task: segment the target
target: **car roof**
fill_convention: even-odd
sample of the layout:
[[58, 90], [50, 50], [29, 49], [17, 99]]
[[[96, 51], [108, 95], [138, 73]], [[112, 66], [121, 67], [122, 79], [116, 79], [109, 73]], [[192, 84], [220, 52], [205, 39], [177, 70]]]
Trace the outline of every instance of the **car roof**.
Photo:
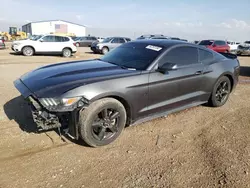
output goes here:
[[158, 39], [147, 39], [143, 40], [136, 40], [128, 43], [131, 43], [129, 44], [135, 43], [133, 44], [138, 44], [153, 45], [167, 47], [167, 48], [175, 45], [181, 44], [185, 44], [192, 45], [197, 47], [197, 45], [194, 45], [190, 43], [185, 42], [185, 41], [178, 40], [174, 40]]

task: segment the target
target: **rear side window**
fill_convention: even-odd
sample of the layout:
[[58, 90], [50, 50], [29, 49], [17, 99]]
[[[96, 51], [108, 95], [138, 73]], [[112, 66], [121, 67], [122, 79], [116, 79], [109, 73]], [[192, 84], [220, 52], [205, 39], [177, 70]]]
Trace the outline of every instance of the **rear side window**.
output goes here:
[[213, 41], [207, 40], [203, 40], [199, 42], [199, 45], [212, 45], [213, 43]]
[[57, 36], [55, 36], [55, 42], [63, 42], [63, 37]]
[[199, 49], [199, 61], [203, 63], [208, 63], [212, 61], [213, 59], [214, 58], [212, 53], [205, 50]]
[[118, 38], [118, 43], [125, 43], [125, 40], [122, 38]]
[[63, 41], [66, 42], [71, 40], [67, 37], [63, 37]]
[[194, 47], [186, 46], [182, 46], [184, 47], [179, 47], [175, 48], [170, 51], [164, 56], [160, 62], [160, 64], [163, 64], [168, 62], [170, 63], [174, 63], [178, 65], [179, 66], [185, 66], [193, 64], [197, 64], [199, 63], [198, 58], [198, 49]]

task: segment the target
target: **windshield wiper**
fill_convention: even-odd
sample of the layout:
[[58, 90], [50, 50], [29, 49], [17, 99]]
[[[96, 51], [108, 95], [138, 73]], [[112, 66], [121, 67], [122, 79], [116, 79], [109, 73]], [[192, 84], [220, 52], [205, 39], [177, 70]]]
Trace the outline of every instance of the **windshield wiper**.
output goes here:
[[124, 66], [119, 66], [123, 69], [132, 70], [137, 70], [134, 68], [132, 68]]

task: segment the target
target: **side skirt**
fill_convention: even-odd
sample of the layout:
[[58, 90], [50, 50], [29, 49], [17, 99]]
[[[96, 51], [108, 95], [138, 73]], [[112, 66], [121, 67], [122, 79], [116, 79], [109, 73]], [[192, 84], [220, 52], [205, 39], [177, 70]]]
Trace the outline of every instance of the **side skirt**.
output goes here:
[[167, 111], [155, 114], [153, 114], [151, 115], [137, 120], [133, 123], [128, 126], [132, 126], [147, 122], [152, 120], [158, 118], [166, 116], [175, 112], [181, 111], [192, 107], [198, 106], [207, 102], [208, 101], [204, 101], [200, 102], [197, 102], [186, 105], [182, 107], [177, 108]]

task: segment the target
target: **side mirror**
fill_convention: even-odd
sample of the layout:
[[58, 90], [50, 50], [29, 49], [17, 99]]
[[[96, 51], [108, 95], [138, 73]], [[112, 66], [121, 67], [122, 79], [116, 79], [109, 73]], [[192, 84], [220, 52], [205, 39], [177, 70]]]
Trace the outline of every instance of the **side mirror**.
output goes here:
[[214, 47], [216, 47], [216, 44], [211, 45]]
[[168, 71], [178, 70], [176, 69], [178, 69], [177, 64], [173, 63], [164, 63], [163, 65], [159, 66], [157, 70], [162, 73], [164, 73]]
[[43, 42], [43, 39], [38, 40], [41, 42]]

